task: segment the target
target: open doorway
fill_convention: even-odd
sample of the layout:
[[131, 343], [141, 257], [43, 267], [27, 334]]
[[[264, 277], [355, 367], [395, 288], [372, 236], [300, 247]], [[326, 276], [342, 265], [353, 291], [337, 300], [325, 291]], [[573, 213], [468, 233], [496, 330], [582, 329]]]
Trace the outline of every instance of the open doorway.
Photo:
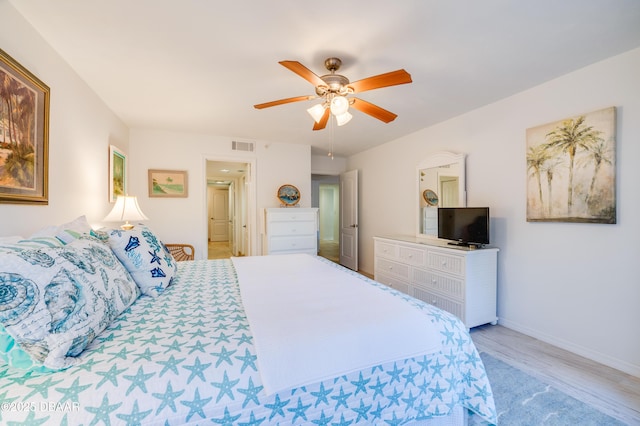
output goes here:
[[249, 189], [251, 164], [240, 162], [207, 160], [206, 164], [207, 186], [207, 233], [208, 259], [227, 259], [233, 256], [243, 256], [251, 253], [251, 241], [249, 221]]
[[312, 175], [312, 207], [317, 207], [319, 214], [318, 254], [336, 263], [340, 263], [340, 234], [339, 217], [340, 183], [339, 176], [325, 175]]

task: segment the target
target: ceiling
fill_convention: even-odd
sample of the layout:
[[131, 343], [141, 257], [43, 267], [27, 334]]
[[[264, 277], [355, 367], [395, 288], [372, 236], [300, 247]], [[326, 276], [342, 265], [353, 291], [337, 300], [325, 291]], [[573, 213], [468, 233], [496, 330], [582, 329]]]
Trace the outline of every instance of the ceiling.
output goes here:
[[[335, 155], [347, 156], [400, 137], [503, 98], [608, 57], [640, 46], [640, 0], [449, 0], [363, 0], [314, 2], [297, 0], [262, 1], [258, 0], [211, 1], [201, 0], [8, 0], [129, 127], [213, 134], [241, 141], [265, 141], [310, 144], [314, 153], [328, 153], [333, 143]], [[355, 110], [349, 124], [340, 127], [328, 125], [326, 130], [312, 132], [313, 121], [306, 112], [314, 101], [298, 102], [257, 111], [252, 105], [284, 98], [314, 94], [313, 85], [277, 63], [282, 60], [297, 60], [319, 75], [325, 74], [324, 60], [334, 55], [344, 62], [339, 72], [353, 81], [402, 68], [410, 73], [414, 83], [365, 92], [358, 96], [399, 115], [388, 125]]]

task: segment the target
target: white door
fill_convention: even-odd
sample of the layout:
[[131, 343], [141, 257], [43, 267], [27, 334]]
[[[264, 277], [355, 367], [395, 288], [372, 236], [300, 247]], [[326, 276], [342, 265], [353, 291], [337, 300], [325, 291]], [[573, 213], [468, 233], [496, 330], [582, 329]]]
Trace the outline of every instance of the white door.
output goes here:
[[354, 170], [343, 173], [340, 177], [340, 264], [355, 271], [358, 271], [358, 171]]
[[214, 188], [212, 192], [212, 215], [210, 219], [210, 229], [211, 241], [229, 241], [229, 218], [228, 189], [224, 189]]
[[235, 256], [237, 255], [236, 232], [235, 226], [236, 222], [236, 216], [235, 193], [235, 183], [232, 181], [229, 186], [228, 193], [228, 217], [229, 219], [228, 224], [229, 246], [231, 253]]

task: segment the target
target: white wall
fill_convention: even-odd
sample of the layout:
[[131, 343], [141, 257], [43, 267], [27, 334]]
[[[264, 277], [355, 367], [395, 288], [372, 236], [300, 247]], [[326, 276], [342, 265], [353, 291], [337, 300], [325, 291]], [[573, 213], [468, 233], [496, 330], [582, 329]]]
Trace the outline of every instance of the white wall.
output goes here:
[[[595, 64], [516, 95], [350, 158], [347, 167], [360, 169], [360, 266], [363, 271], [373, 272], [373, 236], [389, 234], [414, 234], [416, 220], [415, 167], [420, 160], [434, 152], [444, 150], [467, 153], [467, 201], [470, 206], [488, 205], [491, 209], [491, 242], [499, 248], [498, 313], [502, 324], [640, 377], [640, 308], [640, 276], [636, 263], [640, 257], [640, 220], [640, 166], [640, 48], [626, 53]], [[526, 223], [526, 129], [610, 106], [617, 106], [617, 224]]]
[[[207, 258], [206, 160], [253, 162], [255, 166], [253, 183], [255, 187], [254, 214], [248, 218], [256, 231], [253, 254], [262, 254], [263, 208], [280, 206], [277, 196], [278, 187], [285, 184], [293, 184], [301, 192], [300, 207], [311, 207], [311, 159], [310, 146], [256, 141], [254, 152], [231, 151], [232, 138], [203, 134], [178, 133], [143, 129], [132, 129], [129, 150], [131, 163], [129, 193], [137, 196], [141, 209], [150, 220], [146, 223], [164, 242], [176, 242], [192, 244], [196, 251], [196, 259]], [[148, 198], [148, 173], [149, 169], [187, 170], [188, 176], [189, 194], [187, 198]]]
[[15, 235], [28, 236], [40, 228], [48, 225], [67, 222], [85, 213], [90, 223], [100, 222], [112, 207], [108, 200], [108, 161], [110, 144], [116, 145], [126, 153], [128, 149], [128, 129], [104, 104], [8, 2], [0, 0], [0, 47], [51, 88], [49, 143], [49, 204], [45, 206], [0, 204], [0, 236]]

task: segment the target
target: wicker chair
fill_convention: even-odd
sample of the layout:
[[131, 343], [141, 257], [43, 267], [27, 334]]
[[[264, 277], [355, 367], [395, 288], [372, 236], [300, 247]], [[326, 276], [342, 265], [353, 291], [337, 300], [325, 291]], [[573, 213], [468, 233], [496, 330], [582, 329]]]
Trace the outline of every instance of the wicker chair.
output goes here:
[[195, 250], [193, 246], [188, 244], [165, 244], [165, 245], [176, 261], [181, 261], [194, 260]]

